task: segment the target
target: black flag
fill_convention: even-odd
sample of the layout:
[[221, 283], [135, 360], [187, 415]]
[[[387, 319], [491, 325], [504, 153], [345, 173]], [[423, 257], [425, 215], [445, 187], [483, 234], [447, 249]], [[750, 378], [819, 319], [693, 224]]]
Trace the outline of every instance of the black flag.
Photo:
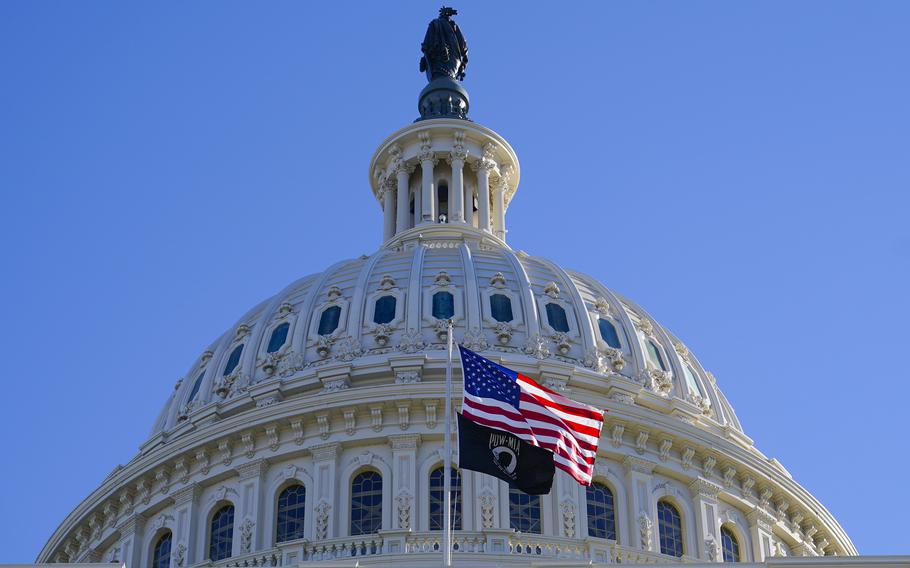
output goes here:
[[478, 424], [458, 413], [459, 467], [492, 475], [507, 482], [511, 486], [521, 490], [530, 495], [542, 495], [550, 492], [555, 471], [553, 455], [550, 451], [534, 446], [507, 432]]

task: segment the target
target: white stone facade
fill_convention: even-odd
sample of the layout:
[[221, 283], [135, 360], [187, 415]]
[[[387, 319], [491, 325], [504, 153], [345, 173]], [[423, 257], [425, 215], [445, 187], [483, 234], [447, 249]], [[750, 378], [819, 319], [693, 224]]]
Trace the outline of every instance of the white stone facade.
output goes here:
[[[123, 562], [130, 568], [151, 568], [155, 542], [171, 533], [170, 567], [318, 564], [424, 565], [438, 561], [441, 533], [429, 527], [429, 476], [442, 462], [445, 355], [443, 326], [434, 309], [436, 294], [450, 294], [456, 340], [571, 397], [608, 410], [594, 479], [610, 488], [615, 504], [616, 540], [589, 537], [585, 489], [558, 471], [552, 493], [541, 498], [541, 534], [523, 534], [510, 529], [509, 488], [492, 477], [463, 471], [463, 529], [455, 532], [457, 565], [527, 565], [547, 559], [563, 564], [718, 562], [722, 526], [735, 534], [743, 561], [777, 565], [780, 556], [856, 555], [856, 549], [835, 519], [776, 462], [755, 449], [714, 380], [682, 342], [639, 307], [590, 278], [507, 247], [505, 214], [520, 177], [517, 157], [504, 139], [488, 129], [465, 121], [440, 119], [419, 122], [400, 130], [382, 144], [370, 164], [372, 189], [384, 212], [384, 246], [373, 255], [337, 263], [322, 273], [302, 278], [247, 313], [195, 361], [174, 391], [138, 456], [115, 472], [62, 522], [39, 556], [39, 562]], [[362, 471], [376, 471], [382, 476], [381, 528], [372, 534], [351, 536], [351, 482]], [[304, 533], [301, 539], [276, 543], [277, 501], [280, 491], [297, 482], [306, 488]], [[213, 562], [208, 557], [212, 513], [227, 502], [234, 506], [231, 557]], [[682, 515], [683, 557], [661, 554], [657, 503], [670, 502]], [[510, 306], [509, 321], [492, 309], [493, 295]]]

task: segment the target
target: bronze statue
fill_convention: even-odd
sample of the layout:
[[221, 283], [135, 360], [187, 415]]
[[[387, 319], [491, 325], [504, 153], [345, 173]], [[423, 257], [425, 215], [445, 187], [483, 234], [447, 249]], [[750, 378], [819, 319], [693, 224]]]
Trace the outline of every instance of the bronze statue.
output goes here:
[[429, 81], [442, 77], [448, 77], [463, 81], [468, 60], [467, 55], [468, 49], [464, 38], [458, 26], [450, 17], [458, 14], [456, 9], [443, 6], [439, 11], [439, 17], [430, 22], [421, 49], [423, 56], [420, 61], [420, 71], [425, 72]]

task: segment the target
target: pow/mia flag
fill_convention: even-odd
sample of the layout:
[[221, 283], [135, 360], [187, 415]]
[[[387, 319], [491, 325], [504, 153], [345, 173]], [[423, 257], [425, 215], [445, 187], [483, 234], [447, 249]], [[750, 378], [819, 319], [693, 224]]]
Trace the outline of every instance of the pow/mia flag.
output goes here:
[[459, 467], [488, 474], [504, 480], [511, 486], [531, 495], [542, 495], [550, 492], [555, 471], [553, 452], [534, 446], [507, 432], [478, 424], [458, 413]]

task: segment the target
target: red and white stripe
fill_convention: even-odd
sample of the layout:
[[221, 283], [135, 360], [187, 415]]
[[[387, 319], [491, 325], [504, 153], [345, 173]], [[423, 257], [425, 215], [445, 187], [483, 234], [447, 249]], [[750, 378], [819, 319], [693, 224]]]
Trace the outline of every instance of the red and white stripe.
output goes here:
[[508, 404], [494, 399], [477, 397], [464, 391], [463, 414], [479, 424], [513, 433], [529, 443], [554, 452], [554, 465], [568, 473], [583, 486], [591, 483], [598, 442], [603, 423], [602, 410], [572, 400], [540, 385], [526, 376], [518, 374], [518, 384], [521, 390], [519, 410]]

